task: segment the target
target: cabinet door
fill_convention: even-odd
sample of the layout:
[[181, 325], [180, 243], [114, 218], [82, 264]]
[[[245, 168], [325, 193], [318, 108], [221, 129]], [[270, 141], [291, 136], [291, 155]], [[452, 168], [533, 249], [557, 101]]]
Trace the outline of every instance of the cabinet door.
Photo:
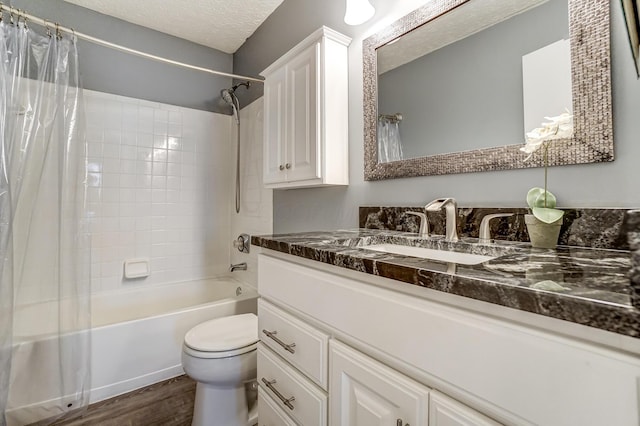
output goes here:
[[329, 405], [331, 426], [384, 426], [397, 425], [426, 426], [428, 421], [428, 388], [414, 381], [392, 369], [345, 345], [332, 340], [330, 344], [330, 398]]
[[264, 87], [264, 170], [264, 183], [277, 183], [286, 181], [285, 157], [286, 151], [286, 69], [283, 67], [269, 75], [265, 80]]
[[429, 426], [496, 426], [500, 424], [476, 411], [446, 396], [433, 390], [430, 395]]
[[288, 96], [287, 151], [285, 166], [287, 170], [287, 181], [296, 181], [320, 178], [318, 131], [319, 122], [318, 111], [318, 80], [319, 76], [317, 67], [320, 44], [317, 43], [302, 52], [287, 65]]

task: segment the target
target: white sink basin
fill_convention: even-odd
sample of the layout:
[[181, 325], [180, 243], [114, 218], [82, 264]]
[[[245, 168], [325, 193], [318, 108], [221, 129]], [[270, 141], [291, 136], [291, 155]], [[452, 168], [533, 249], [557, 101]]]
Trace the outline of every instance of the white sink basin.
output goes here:
[[489, 256], [449, 251], [393, 244], [376, 244], [361, 247], [364, 249], [410, 256], [445, 262], [448, 262], [467, 265], [476, 265], [496, 258]]

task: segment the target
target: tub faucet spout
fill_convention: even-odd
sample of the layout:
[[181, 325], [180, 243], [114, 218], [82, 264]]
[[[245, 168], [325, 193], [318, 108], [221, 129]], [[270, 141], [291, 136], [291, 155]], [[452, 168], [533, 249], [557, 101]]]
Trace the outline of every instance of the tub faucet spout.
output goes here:
[[235, 264], [231, 264], [229, 270], [230, 272], [234, 272], [236, 270], [247, 270], [247, 264], [246, 262], [242, 262], [242, 263]]

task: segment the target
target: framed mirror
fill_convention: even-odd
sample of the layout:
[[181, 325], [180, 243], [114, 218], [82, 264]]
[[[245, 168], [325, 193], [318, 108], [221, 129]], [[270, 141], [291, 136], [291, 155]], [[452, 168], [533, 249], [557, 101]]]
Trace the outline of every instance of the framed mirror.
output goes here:
[[[550, 69], [563, 60], [553, 58], [550, 63], [542, 63], [538, 52], [547, 52], [566, 39], [567, 107], [574, 115], [574, 136], [549, 144], [548, 165], [563, 165], [614, 161], [611, 94], [609, 2], [593, 0], [432, 0], [421, 7], [363, 41], [364, 91], [365, 180], [539, 167], [544, 165], [541, 155], [536, 154], [526, 161], [527, 155], [519, 149], [524, 146], [524, 133], [533, 129], [525, 127], [528, 105], [529, 69], [533, 68]], [[543, 85], [529, 92], [537, 94], [544, 102], [560, 91], [548, 81], [561, 73], [555, 71], [542, 79]], [[403, 147], [402, 154], [378, 148], [379, 138], [396, 137], [388, 128], [399, 132]], [[543, 115], [554, 116], [564, 112], [555, 106]]]

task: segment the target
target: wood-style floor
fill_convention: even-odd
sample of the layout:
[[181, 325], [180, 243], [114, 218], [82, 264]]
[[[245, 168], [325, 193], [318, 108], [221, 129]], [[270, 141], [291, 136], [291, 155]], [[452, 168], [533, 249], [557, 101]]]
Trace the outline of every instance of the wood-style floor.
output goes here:
[[[196, 382], [186, 376], [180, 376], [141, 389], [90, 405], [86, 413], [82, 416], [67, 420], [61, 419], [51, 424], [55, 426], [74, 426], [89, 425], [112, 426], [152, 426], [156, 425], [169, 426], [191, 426], [195, 394]], [[40, 426], [48, 423], [37, 423], [32, 426]]]

